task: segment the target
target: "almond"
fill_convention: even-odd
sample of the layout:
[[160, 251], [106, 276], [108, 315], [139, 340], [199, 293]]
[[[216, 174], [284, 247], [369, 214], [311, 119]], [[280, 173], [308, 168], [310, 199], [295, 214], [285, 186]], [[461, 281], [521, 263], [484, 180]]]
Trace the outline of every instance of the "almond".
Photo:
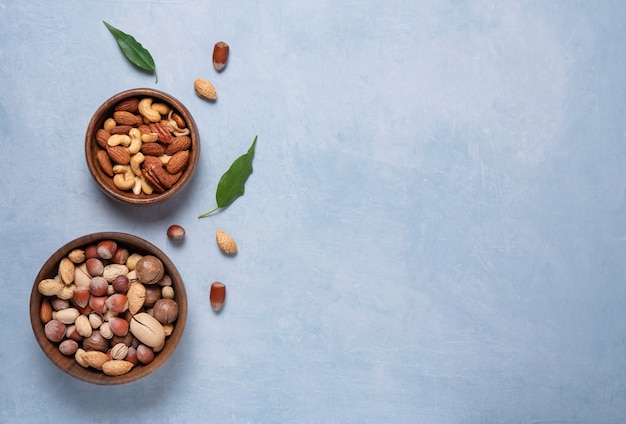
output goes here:
[[128, 151], [124, 147], [120, 146], [115, 146], [111, 147], [107, 147], [107, 152], [111, 160], [116, 163], [122, 165], [127, 165], [130, 161], [130, 155]]
[[97, 143], [100, 147], [105, 149], [108, 145], [108, 139], [110, 138], [111, 134], [108, 130], [103, 129], [99, 129], [96, 133], [96, 141]]
[[109, 361], [107, 354], [100, 351], [92, 350], [90, 351], [86, 351], [80, 355], [82, 361], [89, 366], [102, 371], [102, 367], [105, 362]]
[[217, 99], [217, 96], [215, 88], [211, 82], [203, 78], [199, 78], [194, 81], [194, 88], [197, 95], [202, 98], [206, 100], [211, 100], [213, 101]]
[[135, 282], [131, 283], [127, 293], [128, 303], [129, 301], [128, 309], [132, 315], [136, 314], [143, 306], [146, 298], [146, 289], [143, 283]]
[[218, 246], [222, 252], [228, 255], [233, 255], [237, 253], [237, 246], [233, 238], [228, 234], [219, 229], [217, 229], [216, 235], [216, 239]]
[[108, 154], [105, 150], [98, 150], [97, 155], [97, 161], [100, 167], [104, 173], [111, 177], [114, 175], [113, 170], [113, 166], [111, 162], [111, 160]]
[[191, 140], [189, 136], [183, 135], [185, 136], [180, 136], [174, 137], [169, 145], [166, 150], [165, 153], [170, 156], [181, 151], [189, 149], [191, 146]]
[[134, 113], [138, 111], [138, 107], [139, 101], [137, 98], [129, 98], [119, 103], [115, 108], [116, 111], [124, 111], [129, 112], [134, 114]]
[[102, 364], [101, 368], [104, 373], [109, 376], [119, 376], [123, 375], [127, 373], [132, 369], [134, 365], [132, 362], [124, 360], [117, 360], [113, 359], [107, 361]]
[[110, 134], [112, 135], [117, 134], [124, 135], [128, 135], [129, 132], [133, 127], [129, 125], [117, 125], [109, 130]]
[[139, 125], [143, 123], [143, 118], [138, 117], [132, 113], [125, 111], [115, 111], [113, 117], [118, 125], [127, 125], [134, 126]]
[[189, 159], [189, 150], [184, 150], [178, 152], [171, 156], [166, 166], [167, 171], [171, 174], [176, 174], [181, 171], [187, 166]]
[[165, 148], [161, 145], [158, 143], [143, 143], [140, 150], [142, 154], [151, 156], [155, 156], [157, 157], [163, 155], [165, 152]]
[[52, 318], [52, 307], [50, 302], [48, 299], [44, 298], [41, 305], [40, 310], [40, 319], [44, 325], [45, 324], [48, 323]]

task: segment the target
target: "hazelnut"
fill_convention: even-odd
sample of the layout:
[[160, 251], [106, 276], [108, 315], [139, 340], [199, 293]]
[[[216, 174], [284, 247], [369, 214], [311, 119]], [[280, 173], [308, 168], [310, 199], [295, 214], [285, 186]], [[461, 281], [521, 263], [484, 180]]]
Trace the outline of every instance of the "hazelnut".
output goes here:
[[90, 245], [85, 248], [85, 256], [88, 258], [96, 258], [98, 257], [98, 253], [97, 252], [98, 246], [94, 244], [95, 245]]
[[73, 300], [76, 305], [81, 308], [85, 308], [88, 304], [90, 296], [90, 291], [89, 287], [77, 287], [74, 291], [73, 296]]
[[93, 296], [103, 296], [107, 294], [108, 286], [108, 282], [104, 278], [100, 276], [96, 276], [90, 280], [89, 289]]
[[165, 299], [174, 299], [175, 295], [174, 288], [173, 290], [172, 286], [163, 286], [161, 290], [161, 297]]
[[87, 272], [93, 277], [97, 276], [101, 276], [104, 270], [104, 265], [100, 259], [96, 258], [90, 258], [85, 262]]
[[167, 237], [172, 240], [178, 241], [183, 239], [185, 235], [185, 231], [183, 227], [175, 224], [170, 226], [167, 230]]
[[56, 311], [62, 310], [68, 308], [70, 305], [69, 300], [65, 299], [61, 299], [57, 297], [53, 297], [55, 298], [51, 298], [50, 302], [53, 310]]
[[152, 255], [146, 255], [141, 258], [136, 264], [135, 269], [138, 277], [140, 281], [146, 284], [153, 284], [159, 281], [163, 276], [165, 271], [163, 263], [156, 257]]
[[128, 333], [129, 325], [128, 321], [127, 321], [122, 318], [116, 317], [111, 317], [108, 322], [115, 337], [116, 336], [125, 337]]
[[91, 296], [89, 302], [89, 307], [94, 311], [98, 313], [103, 314], [107, 311], [106, 302], [106, 296]]
[[83, 340], [83, 336], [82, 336], [77, 332], [75, 324], [73, 325], [67, 326], [66, 331], [66, 337], [75, 341], [79, 342]]
[[115, 252], [111, 260], [114, 264], [118, 264], [122, 265], [125, 264], [129, 257], [129, 251], [125, 248], [118, 248]]
[[160, 299], [154, 304], [153, 311], [153, 316], [162, 324], [169, 324], [173, 322], [177, 319], [178, 315], [178, 304], [174, 300], [170, 299]]
[[147, 308], [151, 308], [161, 297], [161, 287], [156, 285], [150, 285], [145, 287], [145, 298], [143, 306]]
[[73, 356], [76, 352], [78, 348], [78, 344], [75, 340], [69, 339], [65, 339], [59, 346], [59, 351], [64, 355], [69, 356]]
[[136, 354], [137, 360], [141, 363], [145, 365], [148, 364], [153, 361], [155, 355], [153, 349], [143, 344], [140, 344], [136, 349]]
[[66, 331], [66, 326], [60, 321], [52, 319], [45, 326], [44, 331], [47, 338], [52, 342], [60, 342], [64, 338]]
[[215, 312], [219, 312], [224, 304], [226, 293], [226, 289], [224, 284], [220, 282], [213, 282], [210, 291], [210, 302], [212, 307]]
[[130, 281], [128, 277], [124, 275], [119, 275], [113, 280], [112, 285], [113, 289], [116, 293], [125, 294], [127, 293], [130, 286]]
[[171, 286], [172, 284], [172, 280], [169, 274], [165, 273], [167, 274], [164, 274], [163, 278], [160, 279], [157, 284], [161, 286]]
[[126, 360], [136, 365], [138, 364], [137, 351], [135, 347], [129, 346], [127, 352], [125, 359]]
[[115, 253], [117, 249], [117, 243], [111, 240], [105, 240], [98, 243], [97, 248], [97, 254], [99, 258], [104, 259], [111, 259]]
[[121, 313], [127, 310], [129, 304], [127, 295], [117, 293], [108, 297], [105, 303], [108, 310], [117, 313]]
[[109, 348], [109, 344], [108, 340], [101, 335], [100, 330], [94, 330], [91, 335], [83, 340], [83, 348], [87, 351], [93, 350], [102, 352], [106, 352]]

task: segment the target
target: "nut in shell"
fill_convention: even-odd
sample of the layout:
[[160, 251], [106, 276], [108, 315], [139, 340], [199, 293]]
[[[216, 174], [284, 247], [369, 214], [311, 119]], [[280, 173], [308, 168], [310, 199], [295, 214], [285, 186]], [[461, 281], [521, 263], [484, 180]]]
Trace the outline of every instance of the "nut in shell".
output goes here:
[[202, 98], [206, 100], [215, 101], [217, 98], [217, 94], [214, 85], [209, 81], [203, 78], [197, 78], [194, 82], [194, 88], [197, 95]]
[[218, 246], [223, 253], [229, 255], [235, 255], [237, 252], [237, 246], [234, 240], [230, 235], [219, 229], [218, 229], [216, 233], [216, 239]]
[[145, 255], [138, 261], [135, 267], [135, 270], [140, 281], [146, 284], [153, 284], [158, 282], [163, 276], [165, 271], [163, 263], [155, 256], [151, 255]]
[[123, 360], [111, 360], [102, 364], [101, 368], [104, 373], [109, 376], [118, 376], [123, 375], [129, 372], [133, 367], [133, 363]]
[[148, 346], [155, 348], [163, 345], [165, 340], [165, 332], [160, 322], [146, 312], [141, 312], [132, 317], [130, 324], [130, 330], [135, 337], [142, 343]]

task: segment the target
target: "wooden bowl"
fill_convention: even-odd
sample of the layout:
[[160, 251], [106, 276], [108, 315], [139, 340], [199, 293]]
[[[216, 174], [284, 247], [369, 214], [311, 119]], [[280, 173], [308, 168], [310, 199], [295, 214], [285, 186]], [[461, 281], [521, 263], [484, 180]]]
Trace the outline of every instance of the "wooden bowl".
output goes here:
[[[160, 250], [150, 243], [138, 237], [129, 234], [113, 232], [101, 232], [83, 236], [66, 244], [56, 251], [45, 263], [39, 272], [33, 285], [30, 298], [30, 316], [32, 328], [37, 341], [44, 353], [59, 369], [80, 380], [100, 385], [114, 385], [132, 382], [140, 379], [150, 374], [159, 368], [172, 354], [176, 348], [182, 336], [185, 327], [188, 307], [185, 289], [182, 278], [171, 260]], [[39, 282], [48, 278], [53, 278], [57, 275], [60, 261], [75, 249], [84, 249], [88, 246], [96, 244], [103, 240], [114, 240], [118, 246], [126, 247], [130, 253], [148, 254], [153, 255], [160, 259], [165, 267], [165, 271], [171, 278], [179, 311], [172, 333], [166, 339], [163, 349], [155, 354], [154, 360], [147, 365], [137, 364], [127, 373], [120, 376], [107, 376], [101, 371], [91, 368], [85, 368], [76, 362], [73, 355], [65, 356], [59, 350], [58, 343], [50, 342], [45, 334], [44, 325], [40, 317], [40, 310], [43, 301], [46, 297], [39, 292], [38, 287]]]
[[[192, 178], [196, 168], [200, 153], [200, 137], [194, 119], [185, 106], [179, 101], [170, 95], [158, 90], [146, 88], [138, 88], [124, 91], [111, 97], [102, 104], [97, 110], [90, 121], [85, 135], [85, 151], [88, 168], [99, 187], [109, 196], [124, 203], [136, 205], [149, 205], [165, 201], [171, 198], [183, 189]], [[113, 178], [105, 172], [98, 162], [98, 151], [102, 150], [96, 140], [97, 131], [103, 128], [105, 120], [112, 118], [116, 108], [122, 101], [134, 98], [141, 99], [146, 97], [151, 97], [154, 103], [164, 103], [176, 112], [184, 121], [190, 132], [191, 144], [188, 164], [177, 182], [160, 194], [157, 189], [151, 194], [140, 193], [136, 194], [131, 190], [120, 190], [113, 182]], [[140, 116], [139, 111], [133, 114]]]

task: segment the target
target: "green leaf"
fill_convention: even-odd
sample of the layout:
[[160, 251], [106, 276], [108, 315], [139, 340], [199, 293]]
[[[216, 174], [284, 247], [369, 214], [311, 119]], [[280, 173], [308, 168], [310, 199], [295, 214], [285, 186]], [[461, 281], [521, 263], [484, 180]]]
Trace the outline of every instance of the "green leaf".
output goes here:
[[136, 66], [142, 69], [155, 74], [156, 79], [155, 83], [158, 82], [158, 77], [156, 74], [156, 69], [154, 61], [150, 53], [131, 35], [127, 34], [112, 26], [105, 21], [103, 21], [104, 25], [108, 28], [116, 40], [120, 48], [128, 60]]
[[254, 156], [256, 143], [258, 136], [255, 136], [254, 140], [247, 153], [241, 156], [235, 160], [227, 171], [221, 177], [217, 187], [216, 196], [217, 207], [199, 216], [201, 218], [208, 216], [219, 209], [226, 208], [245, 192], [245, 183], [253, 170], [252, 163]]

